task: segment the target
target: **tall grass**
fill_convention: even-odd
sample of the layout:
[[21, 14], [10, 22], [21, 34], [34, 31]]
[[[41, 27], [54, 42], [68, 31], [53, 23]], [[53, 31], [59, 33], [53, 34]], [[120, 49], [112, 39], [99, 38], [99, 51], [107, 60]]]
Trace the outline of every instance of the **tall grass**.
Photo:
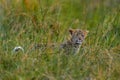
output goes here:
[[[3, 80], [32, 80], [30, 79], [37, 80], [119, 80], [120, 78], [120, 50], [120, 1], [118, 0], [0, 0], [0, 57], [0, 79]], [[42, 52], [38, 50], [31, 51], [31, 47], [35, 44], [42, 43], [60, 43], [67, 39], [69, 34], [68, 31], [69, 28], [75, 28], [86, 29], [90, 31], [79, 52], [79, 54], [75, 55], [70, 55], [66, 56], [61, 52], [58, 53], [56, 48], [55, 50], [48, 49]], [[20, 52], [13, 54], [12, 50], [16, 46], [21, 45], [25, 50], [25, 52]]]

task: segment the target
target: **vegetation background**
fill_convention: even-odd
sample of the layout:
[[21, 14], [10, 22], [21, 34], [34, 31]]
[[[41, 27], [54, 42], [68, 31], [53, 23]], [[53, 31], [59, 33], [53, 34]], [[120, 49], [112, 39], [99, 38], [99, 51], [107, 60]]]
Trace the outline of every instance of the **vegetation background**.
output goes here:
[[[0, 80], [120, 80], [120, 0], [0, 0]], [[36, 50], [31, 52], [31, 48], [34, 44], [41, 43], [61, 43], [67, 38], [69, 34], [68, 29], [70, 28], [75, 28], [86, 29], [90, 31], [78, 54], [74, 55], [65, 56], [63, 52], [59, 53], [55, 50], [47, 49], [43, 51]], [[15, 53], [12, 52], [15, 46], [22, 46], [25, 50], [25, 52], [21, 52]]]

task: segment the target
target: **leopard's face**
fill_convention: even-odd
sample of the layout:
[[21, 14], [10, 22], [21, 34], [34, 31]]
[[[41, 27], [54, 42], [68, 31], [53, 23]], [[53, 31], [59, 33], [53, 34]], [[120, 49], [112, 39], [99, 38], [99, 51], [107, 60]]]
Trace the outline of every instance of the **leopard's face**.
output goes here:
[[88, 33], [88, 31], [87, 30], [75, 29], [70, 29], [69, 31], [71, 35], [71, 38], [70, 39], [72, 43], [77, 45], [81, 45], [84, 40], [86, 37]]

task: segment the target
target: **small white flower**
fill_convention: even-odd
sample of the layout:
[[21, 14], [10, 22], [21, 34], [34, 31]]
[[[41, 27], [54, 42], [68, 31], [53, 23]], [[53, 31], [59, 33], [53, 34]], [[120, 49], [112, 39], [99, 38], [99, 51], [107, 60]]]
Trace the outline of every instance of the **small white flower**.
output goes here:
[[24, 51], [23, 47], [19, 46], [16, 46], [13, 50], [13, 52], [18, 52], [20, 49], [23, 53]]

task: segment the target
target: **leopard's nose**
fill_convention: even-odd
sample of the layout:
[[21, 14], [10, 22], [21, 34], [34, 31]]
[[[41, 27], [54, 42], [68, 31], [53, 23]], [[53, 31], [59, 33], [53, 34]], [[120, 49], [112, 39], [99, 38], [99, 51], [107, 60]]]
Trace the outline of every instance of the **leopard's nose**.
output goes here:
[[77, 40], [76, 42], [77, 44], [81, 44], [82, 42], [82, 40]]

